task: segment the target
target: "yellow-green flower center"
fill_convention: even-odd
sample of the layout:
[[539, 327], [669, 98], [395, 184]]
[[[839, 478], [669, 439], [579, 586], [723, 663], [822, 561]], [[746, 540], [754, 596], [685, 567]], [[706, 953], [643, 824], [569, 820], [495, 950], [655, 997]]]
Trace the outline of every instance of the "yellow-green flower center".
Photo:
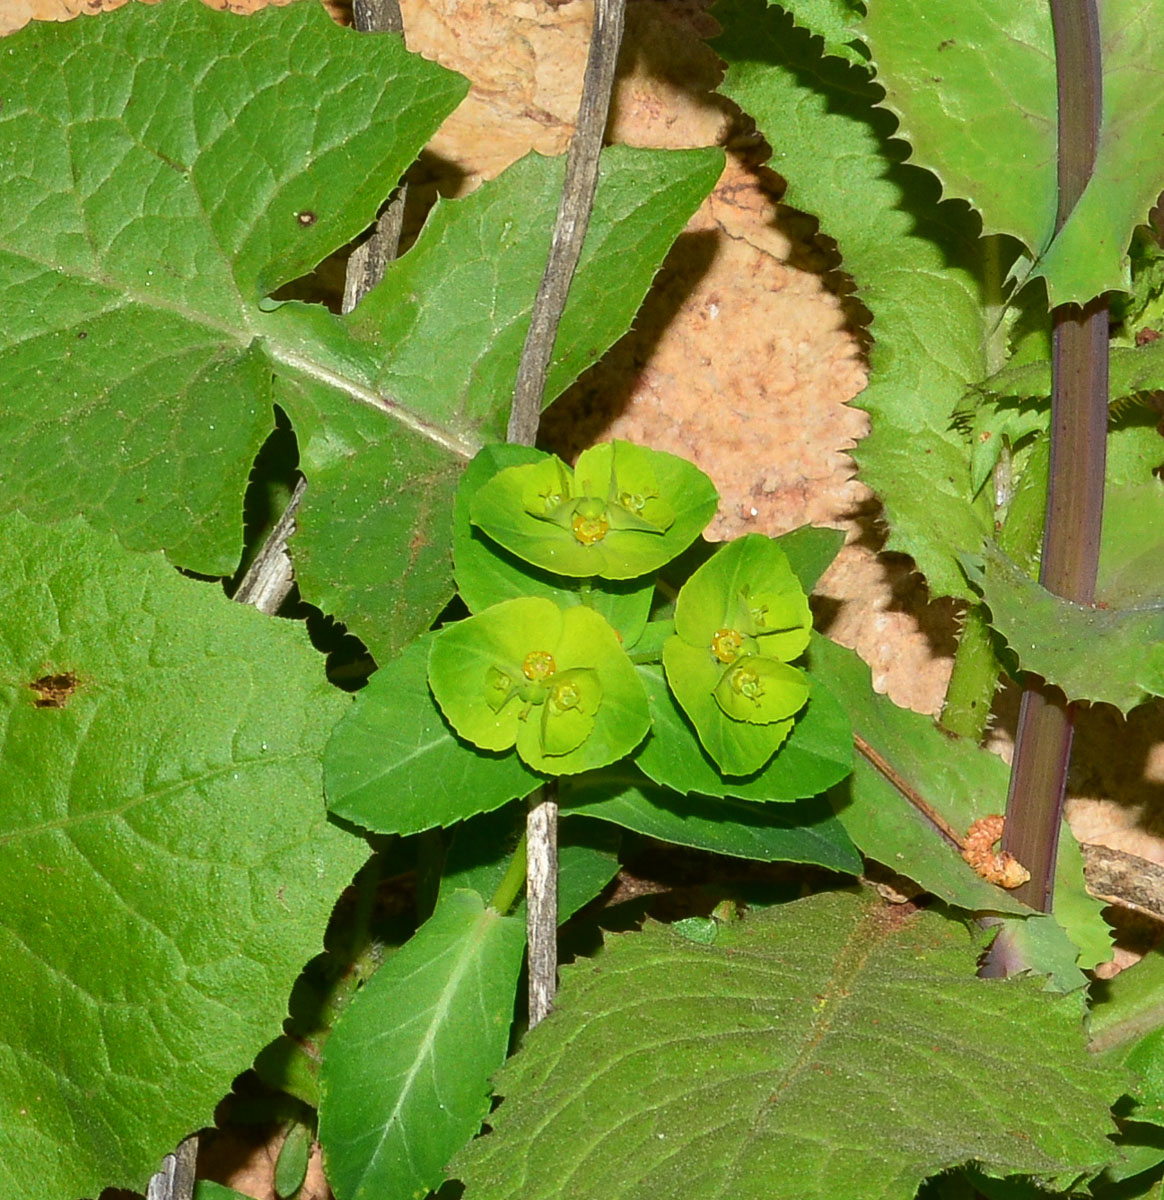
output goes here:
[[532, 682], [541, 682], [555, 674], [556, 667], [553, 655], [545, 651], [534, 651], [526, 655], [522, 665], [522, 672], [526, 679]]
[[640, 514], [645, 506], [646, 500], [644, 496], [624, 491], [619, 494], [619, 503], [622, 507]]
[[748, 699], [758, 703], [764, 692], [763, 683], [760, 676], [756, 671], [746, 667], [740, 667], [730, 673], [729, 682], [733, 691]]
[[553, 710], [559, 712], [577, 707], [581, 701], [582, 695], [580, 688], [574, 683], [568, 681], [560, 683], [552, 688], [550, 696], [550, 703]]
[[610, 527], [605, 514], [590, 515], [579, 512], [574, 515], [572, 522], [572, 531], [577, 541], [584, 545], [592, 545], [605, 537]]
[[738, 658], [743, 644], [743, 637], [738, 631], [728, 628], [721, 628], [713, 635], [710, 648], [712, 654], [717, 661], [723, 664], [730, 664]]

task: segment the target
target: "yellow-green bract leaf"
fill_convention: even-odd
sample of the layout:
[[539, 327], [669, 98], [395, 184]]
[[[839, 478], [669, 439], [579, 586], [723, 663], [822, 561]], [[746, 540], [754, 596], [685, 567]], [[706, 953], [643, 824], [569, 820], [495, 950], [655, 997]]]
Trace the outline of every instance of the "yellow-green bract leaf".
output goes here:
[[1135, 226], [1144, 222], [1164, 183], [1159, 145], [1143, 133], [1164, 121], [1164, 36], [1157, 7], [1148, 0], [1107, 0], [1098, 6], [1103, 106], [1095, 167], [1085, 191], [1057, 235], [1057, 154], [1055, 49], [1049, 4], [1016, 4], [1005, 0], [873, 0], [863, 26], [888, 106], [901, 117], [901, 135], [915, 147], [914, 161], [935, 170], [948, 194], [964, 197], [982, 212], [985, 232], [1005, 232], [1020, 238], [1037, 260], [1032, 275], [1046, 277], [1051, 305], [1085, 302], [1108, 290], [1130, 288], [1129, 245]]
[[981, 942], [959, 923], [933, 913], [892, 908], [865, 894], [833, 893], [781, 905], [720, 926], [714, 945], [699, 945], [662, 926], [610, 937], [599, 956], [564, 968], [554, 1013], [533, 1031], [496, 1079], [502, 1102], [490, 1118], [491, 1129], [455, 1159], [452, 1171], [466, 1183], [465, 1200], [630, 1200], [647, 1196], [679, 1200], [912, 1200], [925, 1177], [965, 1162], [978, 1163], [990, 1176], [1025, 1173], [1064, 1188], [1116, 1158], [1108, 1107], [1125, 1087], [1124, 1073], [1098, 1066], [1086, 1051], [1083, 998], [1045, 993], [1039, 980], [982, 980], [975, 977]]
[[782, 661], [799, 655], [808, 644], [812, 623], [806, 595], [779, 545], [761, 535], [749, 535], [725, 546], [691, 576], [678, 595], [675, 619], [676, 635], [664, 644], [663, 663], [670, 688], [697, 731], [702, 744], [724, 773], [741, 777], [759, 770], [788, 736], [793, 718], [809, 698], [809, 684], [804, 672]]
[[232, 1080], [281, 1029], [288, 994], [305, 961], [318, 952], [335, 897], [367, 853], [363, 843], [328, 824], [322, 805], [320, 762], [323, 743], [346, 701], [328, 683], [302, 627], [227, 601], [219, 589], [181, 577], [159, 554], [134, 554], [78, 521], [40, 527], [17, 515], [0, 518], [0, 1076], [0, 1194], [7, 1200], [98, 1195], [107, 1185], [142, 1191], [160, 1159], [187, 1133], [208, 1123]]
[[484, 753], [455, 735], [432, 697], [427, 681], [428, 658], [434, 634], [428, 634], [409, 645], [400, 656], [385, 663], [372, 677], [333, 732], [323, 758], [328, 807], [335, 814], [377, 833], [413, 834], [437, 826], [449, 826], [529, 794], [541, 780], [513, 754]]
[[694, 465], [676, 456], [617, 440], [584, 450], [573, 471], [555, 457], [504, 469], [476, 491], [471, 503], [471, 520], [494, 541], [534, 566], [565, 576], [625, 580], [655, 572], [689, 546], [713, 517], [718, 499], [712, 482]]
[[532, 595], [543, 596], [564, 607], [583, 603], [601, 613], [618, 632], [625, 648], [636, 645], [646, 624], [654, 591], [654, 580], [594, 580], [553, 576], [507, 551], [470, 522], [470, 506], [475, 493], [505, 467], [546, 462], [543, 454], [530, 447], [507, 444], [492, 444], [483, 448], [463, 472], [457, 491], [454, 513], [454, 571], [459, 593], [471, 612], [478, 612], [503, 600]]
[[540, 596], [505, 601], [444, 629], [434, 641], [429, 660], [429, 680], [438, 704], [458, 734], [485, 750], [502, 751], [516, 744], [519, 757], [534, 769], [555, 775], [572, 773], [617, 761], [642, 740], [650, 723], [646, 696], [630, 662], [609, 625], [598, 614], [582, 605], [564, 610]]

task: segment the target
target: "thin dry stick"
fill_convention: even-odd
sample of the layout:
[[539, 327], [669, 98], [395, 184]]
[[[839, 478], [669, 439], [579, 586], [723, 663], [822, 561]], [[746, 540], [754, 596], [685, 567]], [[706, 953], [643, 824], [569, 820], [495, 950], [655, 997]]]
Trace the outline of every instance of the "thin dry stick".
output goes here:
[[[507, 437], [510, 443], [533, 445], [537, 436], [550, 361], [558, 329], [588, 227], [597, 184], [600, 153], [608, 115], [624, 21], [625, 0], [596, 0], [594, 25], [584, 77], [577, 125], [568, 153], [564, 183], [545, 271], [533, 305], [530, 327], [519, 364]], [[557, 793], [547, 786], [532, 796], [527, 821], [527, 920], [529, 951], [529, 1027], [539, 1024], [551, 1009], [556, 988], [557, 958]]]
[[174, 1152], [165, 1156], [160, 1170], [150, 1179], [146, 1194], [146, 1200], [191, 1200], [195, 1183], [195, 1174], [198, 1144], [198, 1136], [194, 1135], [181, 1142]]
[[[382, 211], [372, 234], [350, 254], [346, 270], [342, 313], [351, 312], [363, 297], [382, 279], [388, 263], [397, 256], [403, 223], [407, 184], [402, 182], [389, 202]], [[403, 34], [403, 20], [398, 0], [353, 0], [353, 23], [360, 32]]]

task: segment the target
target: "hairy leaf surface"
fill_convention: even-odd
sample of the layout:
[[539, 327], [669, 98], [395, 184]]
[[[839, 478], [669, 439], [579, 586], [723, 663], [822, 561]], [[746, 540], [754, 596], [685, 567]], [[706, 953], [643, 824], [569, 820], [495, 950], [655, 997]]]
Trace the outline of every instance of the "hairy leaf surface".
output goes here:
[[663, 926], [611, 937], [599, 957], [564, 968], [556, 1011], [537, 1028], [497, 1078], [503, 1102], [490, 1119], [491, 1131], [467, 1148], [452, 1168], [467, 1183], [466, 1200], [613, 1200], [648, 1195], [684, 1200], [830, 1200], [851, 1196], [911, 1200], [925, 1176], [971, 1160], [993, 1175], [1027, 1172], [1065, 1186], [1113, 1159], [1107, 1107], [1123, 1088], [1122, 1073], [1098, 1067], [1086, 1053], [1081, 996], [1052, 996], [1029, 980], [985, 981], [975, 977], [980, 944], [961, 925], [932, 913], [890, 908], [864, 895], [833, 893], [770, 908], [721, 927], [712, 945], [700, 945]]
[[333, 900], [367, 852], [363, 844], [325, 823], [318, 756], [344, 701], [328, 685], [303, 628], [228, 602], [217, 589], [182, 578], [158, 555], [132, 554], [77, 520], [46, 528], [11, 515], [0, 520], [0, 814], [3, 909], [0, 991], [0, 1193], [12, 1200], [98, 1194], [110, 1184], [142, 1191], [161, 1157], [192, 1129], [210, 1122], [215, 1104], [281, 1026], [288, 993], [305, 960], [318, 952]]

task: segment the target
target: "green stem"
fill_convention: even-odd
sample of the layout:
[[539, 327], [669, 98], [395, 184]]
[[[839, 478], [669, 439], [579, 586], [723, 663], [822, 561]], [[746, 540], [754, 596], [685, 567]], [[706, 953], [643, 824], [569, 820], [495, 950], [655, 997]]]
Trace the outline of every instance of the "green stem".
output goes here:
[[939, 721], [940, 725], [946, 732], [980, 741], [985, 733], [1000, 669], [995, 655], [992, 637], [983, 606], [974, 603], [966, 609], [953, 667]]
[[[948, 732], [980, 742], [985, 734], [1001, 667], [996, 655], [985, 612], [981, 604], [972, 604], [966, 611], [943, 707], [937, 723]], [[1006, 361], [1006, 341], [1003, 254], [1003, 238], [995, 234], [981, 239], [984, 323], [987, 333], [984, 345], [985, 373], [989, 377], [1002, 368]]]
[[504, 915], [513, 905], [525, 884], [527, 867], [527, 834], [523, 832], [511, 859], [507, 872], [501, 881], [489, 903], [489, 907]]
[[[1093, 603], [1102, 519], [1108, 403], [1108, 307], [1101, 297], [1082, 308], [1066, 305], [1053, 310], [1053, 377], [1049, 479], [1040, 581], [1052, 593], [1082, 604]], [[1012, 766], [1003, 849], [1015, 855], [1032, 876], [1015, 895], [1039, 911], [1051, 911], [1054, 865], [1073, 730], [1071, 708], [1053, 693], [1032, 684], [1024, 694]], [[1102, 68], [1096, 0], [1050, 0], [1056, 51], [1059, 116], [1059, 201], [1056, 228], [1060, 230], [1084, 190], [1094, 167], [1102, 107]]]

